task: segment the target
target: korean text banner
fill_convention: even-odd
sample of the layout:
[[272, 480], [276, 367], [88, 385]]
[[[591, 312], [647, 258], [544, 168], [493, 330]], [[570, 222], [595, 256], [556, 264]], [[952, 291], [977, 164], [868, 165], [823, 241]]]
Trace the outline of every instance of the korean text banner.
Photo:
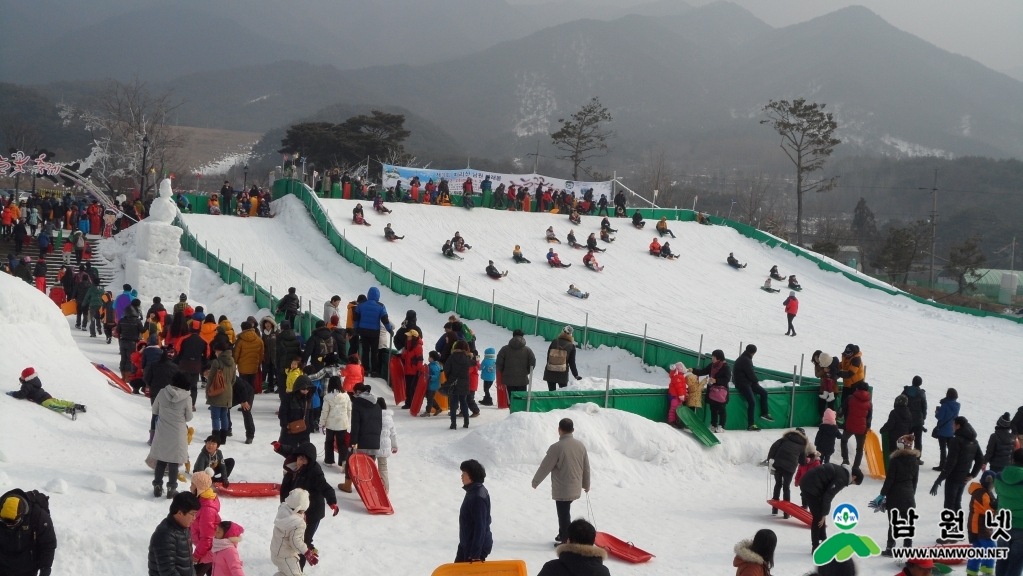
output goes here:
[[422, 186], [432, 179], [437, 185], [442, 178], [447, 179], [451, 195], [460, 195], [464, 181], [468, 178], [472, 178], [474, 192], [480, 193], [480, 184], [488, 175], [492, 183], [492, 189], [496, 190], [503, 183], [506, 189], [511, 185], [528, 187], [531, 192], [535, 192], [536, 186], [542, 184], [545, 188], [552, 187], [556, 190], [565, 190], [581, 198], [586, 190], [593, 189], [594, 199], [598, 200], [603, 193], [611, 201], [611, 182], [589, 182], [566, 180], [535, 174], [505, 174], [472, 169], [442, 170], [405, 167], [383, 164], [383, 184], [385, 188], [394, 187], [399, 180], [406, 190], [412, 177], [418, 176]]

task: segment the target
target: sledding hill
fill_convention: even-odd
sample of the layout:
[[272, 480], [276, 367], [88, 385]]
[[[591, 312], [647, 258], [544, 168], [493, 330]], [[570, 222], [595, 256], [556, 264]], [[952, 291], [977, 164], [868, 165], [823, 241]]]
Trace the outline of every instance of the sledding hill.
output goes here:
[[[822, 271], [811, 261], [745, 238], [730, 228], [675, 222], [670, 226], [678, 238], [669, 242], [681, 259], [672, 262], [647, 255], [647, 246], [656, 234], [650, 221], [642, 232], [625, 220], [614, 220], [618, 239], [597, 257], [605, 271], [596, 273], [581, 265], [585, 251], [553, 244], [562, 261], [573, 265], [570, 269], [550, 269], [543, 258], [549, 246], [543, 234], [552, 224], [560, 239], [573, 227], [580, 242], [599, 229], [600, 218], [585, 215], [581, 226], [572, 226], [566, 216], [397, 204], [392, 204], [393, 214], [376, 214], [364, 203], [370, 227], [351, 225], [350, 217], [355, 201], [323, 200], [336, 227], [356, 246], [368, 248], [369, 255], [408, 278], [421, 279], [425, 268], [427, 284], [454, 291], [460, 280], [460, 292], [488, 301], [495, 289], [497, 302], [533, 313], [540, 299], [540, 315], [581, 324], [589, 312], [589, 326], [641, 335], [647, 323], [649, 337], [696, 349], [704, 334], [703, 352], [721, 347], [730, 358], [737, 356], [740, 344], [754, 342], [759, 348], [756, 364], [786, 372], [806, 354], [805, 371], [810, 372], [809, 356], [818, 348], [836, 355], [850, 342], [861, 345], [869, 382], [879, 388], [879, 405], [887, 409], [895, 394], [918, 373], [933, 386], [932, 397], [947, 385], [960, 386], [960, 395], [990, 409], [981, 422], [992, 424], [1006, 402], [1017, 405], [999, 389], [948, 376], [950, 370], [961, 371], [966, 365], [987, 366], [1003, 380], [1018, 382], [1023, 374], [1013, 352], [1023, 343], [1023, 326], [1011, 322], [948, 312], [855, 284], [839, 274]], [[803, 286], [795, 338], [785, 336], [786, 320], [782, 306], [787, 290], [771, 295], [759, 289], [775, 263], [783, 274], [796, 274]], [[472, 248], [461, 261], [444, 258], [439, 249], [458, 230]], [[496, 281], [483, 273], [489, 259], [510, 276]], [[533, 264], [514, 264], [510, 254], [517, 243]], [[388, 243], [381, 234], [387, 221], [404, 240]], [[583, 301], [565, 294], [570, 282], [591, 295]], [[749, 266], [739, 272], [724, 261], [730, 251]], [[981, 415], [964, 407], [964, 414], [975, 418]]]

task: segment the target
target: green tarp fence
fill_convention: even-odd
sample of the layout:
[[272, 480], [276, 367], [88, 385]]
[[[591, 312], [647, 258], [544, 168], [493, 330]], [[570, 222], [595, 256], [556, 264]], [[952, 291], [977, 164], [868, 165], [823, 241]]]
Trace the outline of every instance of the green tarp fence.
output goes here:
[[[669, 405], [666, 391], [653, 389], [612, 389], [606, 392], [602, 390], [588, 391], [555, 391], [513, 392], [510, 399], [511, 412], [525, 411], [529, 395], [529, 411], [539, 413], [568, 408], [575, 404], [591, 402], [599, 406], [626, 411], [657, 422], [666, 422]], [[758, 426], [767, 429], [788, 428], [790, 411], [793, 415], [792, 426], [817, 426], [820, 422], [820, 415], [818, 411], [819, 387], [815, 385], [787, 386], [767, 389], [769, 410], [774, 422], [757, 419]], [[747, 426], [747, 402], [736, 390], [731, 390], [726, 408], [727, 415], [725, 428], [729, 430], [745, 430]], [[705, 423], [710, 424], [710, 410], [704, 401], [704, 406], [696, 409], [696, 413]], [[759, 417], [759, 403], [755, 413]]]
[[[366, 247], [360, 248], [348, 243], [343, 234], [338, 232], [327, 216], [316, 194], [309, 187], [292, 178], [274, 181], [273, 196], [275, 200], [290, 193], [303, 202], [317, 226], [340, 255], [348, 261], [372, 274], [380, 284], [399, 294], [419, 296], [431, 306], [442, 312], [454, 312], [465, 320], [483, 320], [510, 330], [521, 329], [526, 333], [540, 336], [549, 341], [554, 340], [565, 325], [573, 325], [578, 339], [584, 346], [605, 346], [622, 348], [641, 358], [645, 364], [667, 368], [679, 361], [696, 367], [699, 357], [697, 351], [633, 334], [609, 332], [590, 328], [586, 326], [521, 311], [502, 305], [426, 285], [417, 280], [405, 278], [366, 254]], [[761, 379], [783, 382], [792, 382], [792, 372], [757, 368], [757, 374]], [[803, 382], [818, 383], [814, 378], [804, 378]]]

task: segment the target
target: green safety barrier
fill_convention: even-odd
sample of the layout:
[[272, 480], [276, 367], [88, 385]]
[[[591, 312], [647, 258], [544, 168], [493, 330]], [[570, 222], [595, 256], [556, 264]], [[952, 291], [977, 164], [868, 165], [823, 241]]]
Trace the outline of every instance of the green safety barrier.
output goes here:
[[[701, 359], [697, 351], [633, 334], [609, 332], [517, 310], [509, 307], [426, 285], [419, 281], [406, 278], [366, 254], [365, 250], [348, 243], [344, 235], [338, 232], [320, 204], [317, 196], [311, 189], [294, 179], [282, 179], [274, 181], [272, 193], [275, 200], [290, 193], [300, 199], [306, 207], [317, 227], [340, 255], [351, 263], [372, 274], [380, 284], [399, 294], [419, 296], [431, 306], [442, 312], [453, 311], [465, 320], [483, 320], [510, 330], [521, 329], [526, 333], [540, 336], [549, 341], [555, 340], [565, 325], [572, 325], [576, 331], [577, 339], [584, 347], [604, 346], [622, 348], [640, 357], [647, 364], [669, 369], [672, 364], [680, 361], [695, 367]], [[761, 379], [784, 382], [793, 382], [793, 373], [761, 368], [755, 371]], [[819, 382], [813, 378], [803, 378], [804, 382]]]
[[[632, 413], [657, 422], [666, 422], [669, 406], [667, 391], [652, 389], [612, 389], [608, 391], [556, 391], [512, 392], [510, 400], [511, 412], [526, 411], [528, 397], [529, 411], [539, 413], [568, 408], [575, 404], [591, 402], [603, 407], [616, 409]], [[775, 422], [756, 419], [757, 425], [765, 429], [780, 429], [789, 427], [789, 417], [792, 412], [792, 426], [818, 426], [821, 420], [818, 404], [819, 386], [814, 385], [788, 386], [767, 389], [769, 411]], [[731, 430], [745, 430], [747, 426], [747, 402], [738, 391], [730, 390], [729, 398], [726, 405], [727, 423], [724, 428]], [[710, 411], [705, 400], [704, 406], [696, 409], [696, 415], [709, 425]], [[755, 414], [759, 415], [759, 397]]]

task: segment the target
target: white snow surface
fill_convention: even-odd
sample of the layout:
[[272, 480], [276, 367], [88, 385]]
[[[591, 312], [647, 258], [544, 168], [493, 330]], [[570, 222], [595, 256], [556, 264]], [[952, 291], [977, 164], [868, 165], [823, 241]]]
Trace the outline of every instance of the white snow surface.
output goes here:
[[[425, 574], [453, 558], [457, 541], [457, 512], [461, 497], [458, 462], [473, 457], [485, 464], [493, 509], [494, 559], [524, 558], [532, 575], [554, 556], [550, 541], [557, 528], [548, 480], [532, 491], [529, 482], [548, 445], [556, 441], [557, 420], [571, 416], [591, 458], [593, 485], [589, 498], [597, 526], [658, 556], [643, 566], [607, 560], [613, 574], [692, 575], [732, 573], [732, 544], [767, 526], [778, 532], [775, 575], [796, 576], [810, 572], [809, 532], [796, 522], [771, 518], [765, 502], [766, 469], [755, 467], [779, 433], [725, 432], [716, 448], [705, 449], [687, 434], [630, 414], [586, 404], [545, 414], [513, 414], [486, 407], [468, 430], [447, 430], [447, 419], [415, 418], [396, 410], [400, 452], [389, 459], [393, 516], [368, 516], [357, 496], [338, 493], [341, 514], [324, 519], [315, 537], [322, 561], [307, 574]], [[676, 247], [686, 255], [678, 262], [655, 261], [627, 246], [646, 247], [649, 232], [630, 244], [627, 229], [601, 262], [609, 266], [602, 276], [585, 270], [555, 271], [593, 293], [590, 325], [614, 326], [618, 321], [646, 322], [669, 342], [705, 331], [710, 347], [734, 348], [753, 332], [767, 360], [803, 352], [802, 338], [821, 342], [836, 353], [846, 341], [858, 342], [864, 350], [879, 395], [874, 427], [882, 423], [896, 385], [909, 380], [903, 374], [922, 373], [934, 403], [946, 385], [958, 386], [964, 411], [985, 439], [996, 415], [1017, 405], [1019, 371], [1009, 360], [1018, 343], [1018, 327], [1002, 320], [984, 320], [927, 309], [813, 270], [781, 251], [772, 251], [722, 229], [702, 227]], [[151, 496], [151, 471], [144, 465], [150, 402], [111, 388], [87, 360], [117, 365], [117, 346], [72, 329], [54, 304], [34, 288], [10, 276], [0, 275], [0, 390], [16, 389], [22, 368], [34, 366], [49, 393], [89, 406], [75, 421], [24, 401], [0, 396], [0, 487], [49, 488], [58, 544], [54, 575], [145, 574], [149, 536], [166, 514], [168, 501]], [[334, 292], [349, 300], [375, 282], [336, 255], [297, 202], [285, 198], [273, 220], [185, 215], [190, 229], [281, 292], [290, 285], [312, 301], [315, 313]], [[489, 211], [429, 208], [432, 225], [399, 224], [398, 213], [413, 210], [402, 205], [390, 219], [399, 234], [407, 233], [405, 259], [395, 258], [395, 268], [430, 261], [430, 278], [455, 278], [436, 254], [444, 237], [458, 228], [476, 248], [458, 269], [464, 290], [474, 290], [471, 274], [482, 274], [483, 233], [467, 225]], [[234, 481], [279, 481], [281, 460], [267, 444], [278, 436], [276, 395], [259, 395], [255, 400], [256, 439], [245, 446], [235, 434], [223, 451], [237, 460]], [[220, 516], [246, 528], [240, 551], [248, 575], [273, 573], [268, 553], [276, 499], [223, 499]], [[773, 261], [801, 276], [806, 323], [797, 321], [798, 339], [773, 338], [757, 326], [778, 324], [780, 301], [758, 291], [760, 275]], [[264, 312], [202, 264], [182, 255], [181, 263], [192, 270], [189, 301], [237, 322]], [[599, 387], [610, 363], [614, 385], [665, 385], [664, 371], [648, 372], [622, 350], [580, 351], [581, 387]], [[935, 539], [940, 498], [927, 496], [937, 444], [927, 437], [918, 495], [918, 543]], [[521, 265], [498, 285], [507, 291], [499, 299], [544, 297], [569, 315], [581, 303], [559, 298], [543, 275], [531, 285]], [[862, 515], [856, 530], [883, 545], [886, 523], [883, 515], [866, 513], [866, 502], [877, 495], [881, 482], [867, 479], [862, 486], [846, 488], [836, 500], [859, 505]], [[416, 309], [428, 343], [438, 338], [445, 317], [419, 301], [381, 290], [395, 320], [407, 309]], [[496, 261], [508, 258], [512, 244], [520, 243], [540, 272], [543, 243], [503, 237], [526, 235], [491, 224]], [[656, 265], [667, 278], [655, 284], [647, 282], [639, 299], [611, 272], [636, 262], [635, 277], [648, 277]], [[474, 320], [481, 347], [499, 347], [510, 335], [505, 331]], [[729, 250], [753, 263], [742, 273], [701, 263], [701, 251], [715, 266]], [[860, 574], [887, 575], [898, 571], [888, 559], [860, 560]], [[372, 256], [384, 254], [380, 219], [370, 216], [375, 228], [365, 229]], [[193, 424], [200, 440], [212, 429], [201, 395]], [[104, 242], [103, 255], [131, 253], [130, 235]], [[981, 366], [996, 378], [945, 377], [950, 370], [967, 375], [966, 366]], [[370, 379], [376, 393], [392, 398], [383, 381]], [[338, 468], [324, 468], [330, 483], [344, 480]], [[587, 516], [586, 498], [573, 506], [573, 516]], [[697, 242], [702, 233], [720, 238], [722, 246]], [[449, 231], [439, 218], [449, 214], [460, 223]], [[550, 217], [506, 214], [528, 223]], [[542, 353], [547, 345], [530, 336], [529, 345]], [[194, 460], [202, 445], [196, 440], [189, 449]], [[658, 300], [669, 312], [649, 313]], [[550, 224], [528, 224], [538, 235]]]

